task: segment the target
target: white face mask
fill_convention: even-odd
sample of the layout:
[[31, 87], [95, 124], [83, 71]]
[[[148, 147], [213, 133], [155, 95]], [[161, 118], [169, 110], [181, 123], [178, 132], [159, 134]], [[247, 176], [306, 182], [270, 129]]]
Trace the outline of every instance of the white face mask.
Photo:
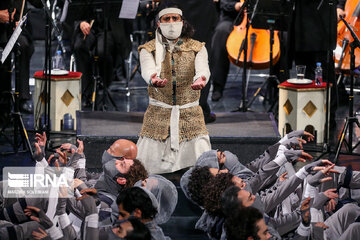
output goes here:
[[166, 38], [170, 40], [174, 40], [180, 37], [183, 26], [183, 22], [181, 21], [182, 22], [164, 23], [160, 23], [160, 27], [162, 35]]

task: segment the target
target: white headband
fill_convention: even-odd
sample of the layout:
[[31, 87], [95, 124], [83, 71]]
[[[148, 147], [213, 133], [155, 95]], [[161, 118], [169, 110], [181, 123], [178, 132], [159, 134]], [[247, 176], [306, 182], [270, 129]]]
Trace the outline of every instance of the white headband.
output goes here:
[[182, 16], [182, 10], [178, 8], [166, 8], [162, 10], [161, 10], [158, 15], [159, 19], [160, 19], [163, 15], [171, 13], [178, 14]]

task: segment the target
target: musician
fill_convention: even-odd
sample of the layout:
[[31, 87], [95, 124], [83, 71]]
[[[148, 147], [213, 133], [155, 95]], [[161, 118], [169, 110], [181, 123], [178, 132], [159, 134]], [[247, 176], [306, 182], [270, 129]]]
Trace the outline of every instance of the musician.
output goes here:
[[226, 42], [229, 35], [233, 29], [233, 23], [243, 3], [239, 1], [233, 0], [220, 0], [220, 16], [219, 21], [216, 27], [213, 35], [211, 44], [210, 61], [210, 68], [212, 76], [213, 91], [212, 96], [212, 101], [218, 101], [222, 98], [229, 70], [230, 64], [226, 47]]
[[[77, 71], [82, 72], [82, 97], [84, 106], [90, 106], [91, 99], [91, 95], [93, 88], [93, 68], [94, 56], [99, 56], [98, 67], [99, 65], [100, 74], [103, 78], [103, 84], [107, 87], [109, 86], [116, 74], [113, 70], [117, 56], [122, 61], [128, 57], [132, 47], [130, 39], [130, 34], [132, 31], [132, 21], [130, 20], [119, 19], [118, 17], [120, 10], [121, 4], [109, 1], [108, 6], [105, 3], [96, 5], [89, 4], [80, 8], [81, 9], [79, 21], [75, 21], [74, 26], [74, 34], [72, 40], [72, 45], [76, 61]], [[107, 27], [107, 31], [106, 54], [105, 56], [104, 41], [105, 28], [103, 27]], [[104, 26], [105, 14], [108, 18], [108, 25]], [[106, 61], [106, 66], [104, 69], [104, 61]], [[105, 71], [106, 73], [106, 80], [105, 77]]]
[[[335, 70], [333, 58], [331, 55], [329, 64], [327, 64], [327, 52], [329, 49], [332, 53], [336, 46], [337, 32], [337, 15], [344, 15], [344, 8], [346, 0], [330, 0], [324, 1], [302, 0], [295, 0], [295, 9], [293, 13], [292, 23], [289, 30], [290, 35], [288, 44], [289, 54], [289, 59], [288, 63], [291, 69], [293, 59], [296, 65], [306, 65], [306, 69], [305, 78], [313, 80], [316, 77], [314, 71], [316, 67], [316, 62], [320, 62], [323, 69], [323, 80], [333, 84], [333, 87], [331, 91], [330, 118], [330, 128], [336, 126], [335, 117], [335, 112], [337, 107], [336, 98], [336, 93]], [[335, 3], [331, 6], [330, 1]]]
[[176, 4], [169, 2], [165, 2], [159, 7], [158, 22], [158, 27], [155, 34], [156, 38], [139, 47], [142, 76], [148, 85], [149, 105], [145, 114], [140, 137], [137, 143], [138, 149], [137, 157], [151, 174], [173, 172], [186, 167], [192, 166], [202, 153], [211, 149], [209, 136], [204, 121], [202, 109], [199, 105], [200, 91], [206, 84], [210, 75], [207, 52], [204, 44], [190, 38], [193, 32], [192, 28], [184, 18], [182, 12]]
[[[29, 17], [23, 30], [17, 41], [18, 45], [19, 57], [19, 66], [15, 66], [20, 69], [19, 82], [16, 82], [16, 88], [19, 93], [20, 106], [20, 111], [28, 113], [32, 113], [32, 109], [28, 101], [30, 99], [29, 78], [29, 74], [30, 60], [34, 50], [32, 35], [31, 21], [30, 17]], [[23, 1], [21, 0], [16, 0], [12, 1], [8, 0], [0, 1], [0, 47], [3, 48], [5, 47], [11, 35], [13, 26], [9, 25], [9, 12], [8, 10], [13, 8], [12, 17], [12, 21], [18, 22], [19, 20], [21, 10]], [[10, 92], [11, 88], [11, 78], [6, 73], [8, 70], [5, 63], [4, 65], [0, 67], [0, 77], [3, 81], [0, 85], [0, 91], [2, 96], [6, 97], [6, 94], [3, 94], [4, 91]], [[28, 0], [32, 5], [38, 8], [42, 8], [42, 4], [41, 0]], [[27, 7], [25, 2], [24, 13], [28, 12], [27, 11]], [[7, 60], [10, 61], [10, 55]]]

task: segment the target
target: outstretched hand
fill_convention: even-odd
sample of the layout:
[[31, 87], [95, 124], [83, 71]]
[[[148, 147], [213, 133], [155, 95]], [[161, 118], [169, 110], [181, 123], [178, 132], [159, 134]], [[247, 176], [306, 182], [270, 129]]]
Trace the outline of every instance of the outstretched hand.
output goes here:
[[279, 181], [281, 182], [286, 180], [287, 179], [286, 175], [289, 173], [285, 172], [279, 176]]
[[307, 160], [311, 160], [313, 157], [309, 154], [305, 152], [302, 150], [297, 150], [292, 149], [288, 150], [285, 150], [284, 153], [285, 156], [288, 161], [291, 162], [297, 161], [302, 162], [306, 162]]
[[33, 153], [33, 158], [37, 161], [39, 162], [40, 161], [45, 157], [45, 151], [46, 139], [47, 141], [45, 132], [43, 132], [43, 134], [36, 133], [35, 141], [36, 140], [35, 144], [34, 144], [36, 149], [34, 155]]
[[33, 238], [38, 240], [47, 238], [48, 236], [48, 234], [43, 229], [39, 227], [37, 230], [39, 231], [34, 230], [33, 232], [32, 230], [32, 234]]
[[307, 141], [301, 138], [297, 137], [293, 137], [291, 138], [286, 140], [281, 144], [284, 145], [287, 149], [294, 148], [292, 149], [296, 149], [298, 148], [302, 150], [303, 148], [303, 144], [306, 144], [307, 142]]
[[32, 206], [27, 206], [24, 210], [25, 215], [29, 217], [31, 220], [36, 221], [42, 225], [45, 229], [47, 229], [51, 228], [53, 224], [52, 222], [45, 213], [44, 211], [36, 207]]
[[305, 130], [303, 136], [308, 142], [313, 141], [314, 141], [314, 135], [313, 135], [310, 133], [306, 131]]
[[[333, 197], [332, 200], [331, 198], [325, 207], [325, 210], [329, 212], [331, 212], [335, 210], [336, 206], [336, 201], [334, 199]], [[336, 196], [335, 198], [337, 198]]]
[[45, 147], [47, 139], [46, 134], [44, 131], [42, 134], [36, 133], [36, 135], [35, 139], [39, 145], [39, 146], [43, 146]]
[[295, 130], [297, 131], [293, 131], [287, 134], [288, 138], [297, 137], [302, 137], [309, 142], [314, 140], [314, 136], [310, 133], [306, 131], [302, 130]]
[[84, 149], [83, 141], [78, 139], [77, 138], [78, 146], [77, 151], [75, 151], [79, 154], [82, 154]]
[[202, 76], [197, 79], [196, 80], [191, 86], [192, 89], [195, 90], [200, 90], [205, 87], [206, 84], [206, 80], [205, 76]]
[[310, 223], [311, 216], [310, 213], [310, 202], [311, 198], [309, 197], [305, 199], [301, 204], [300, 210], [301, 212], [301, 216], [302, 220], [305, 225], [309, 225]]
[[168, 81], [166, 78], [164, 79], [163, 80], [158, 77], [157, 78], [157, 73], [155, 73], [151, 75], [151, 84], [155, 87], [161, 88], [165, 87], [165, 86]]

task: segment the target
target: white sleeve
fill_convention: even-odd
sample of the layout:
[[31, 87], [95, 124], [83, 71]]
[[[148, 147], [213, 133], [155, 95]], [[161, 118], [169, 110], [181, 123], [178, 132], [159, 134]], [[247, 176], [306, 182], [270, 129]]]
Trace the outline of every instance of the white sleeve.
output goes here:
[[152, 74], [156, 73], [156, 67], [155, 60], [152, 54], [147, 51], [148, 50], [142, 49], [141, 48], [140, 55], [140, 60], [141, 70], [141, 74], [146, 83], [149, 84], [150, 78]]
[[195, 75], [193, 79], [193, 81], [195, 81], [202, 76], [204, 76], [206, 79], [206, 83], [209, 81], [210, 73], [208, 61], [208, 54], [206, 49], [204, 45], [202, 48], [197, 54], [195, 58]]

